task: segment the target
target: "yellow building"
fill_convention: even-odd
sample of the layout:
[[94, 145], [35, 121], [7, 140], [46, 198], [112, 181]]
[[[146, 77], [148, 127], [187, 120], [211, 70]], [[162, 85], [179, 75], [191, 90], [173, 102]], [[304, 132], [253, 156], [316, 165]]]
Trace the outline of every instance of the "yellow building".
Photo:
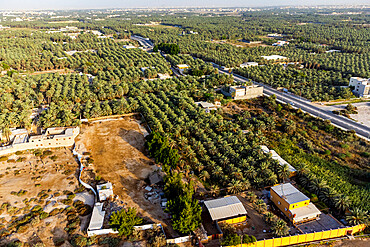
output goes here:
[[186, 64], [178, 64], [177, 67], [178, 69], [183, 70], [188, 68], [190, 67]]
[[239, 199], [235, 196], [226, 197], [213, 200], [205, 201], [204, 203], [213, 221], [219, 223], [229, 223], [227, 224], [239, 223], [245, 221], [247, 212], [242, 204]]
[[316, 207], [313, 203], [311, 203], [309, 198], [292, 185], [289, 183], [284, 183], [286, 184], [281, 184], [271, 187], [270, 192], [270, 198], [274, 203], [292, 222], [294, 224], [316, 219], [321, 213]]

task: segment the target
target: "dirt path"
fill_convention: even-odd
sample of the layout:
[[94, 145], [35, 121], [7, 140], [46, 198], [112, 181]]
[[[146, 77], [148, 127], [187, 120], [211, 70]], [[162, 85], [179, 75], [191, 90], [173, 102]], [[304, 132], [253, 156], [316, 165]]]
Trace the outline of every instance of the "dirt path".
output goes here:
[[167, 226], [169, 222], [166, 215], [161, 208], [159, 204], [153, 204], [144, 198], [144, 181], [157, 167], [151, 159], [143, 154], [145, 141], [144, 136], [139, 127], [137, 120], [128, 117], [124, 119], [112, 121], [100, 121], [82, 127], [81, 135], [77, 138], [76, 145], [76, 151], [80, 153], [89, 152], [94, 160], [94, 168], [97, 174], [101, 176], [104, 180], [111, 182], [113, 185], [114, 194], [119, 196], [119, 199], [123, 201], [127, 207], [136, 207], [138, 212], [144, 217], [152, 221], [162, 223], [162, 225]]

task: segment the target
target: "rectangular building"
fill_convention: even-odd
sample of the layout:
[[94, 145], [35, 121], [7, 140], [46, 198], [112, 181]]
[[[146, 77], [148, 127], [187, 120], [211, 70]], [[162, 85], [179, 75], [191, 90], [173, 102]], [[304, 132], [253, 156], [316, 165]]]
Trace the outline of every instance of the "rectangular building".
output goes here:
[[235, 100], [244, 99], [249, 99], [258, 97], [263, 95], [263, 87], [261, 86], [256, 85], [252, 85], [250, 86], [230, 86], [226, 92], [223, 88], [222, 92], [225, 96], [230, 97]]
[[240, 65], [241, 69], [242, 68], [254, 66], [258, 66], [258, 63], [256, 62], [246, 62]]
[[314, 204], [310, 202], [310, 199], [291, 184], [286, 182], [285, 184], [281, 184], [271, 187], [270, 192], [270, 198], [274, 203], [290, 220], [294, 224], [300, 223], [308, 221], [313, 220], [319, 217], [321, 213]]
[[350, 86], [354, 87], [353, 92], [356, 96], [361, 97], [370, 97], [370, 78], [368, 79], [357, 77], [351, 77], [350, 79], [349, 86], [352, 87]]
[[262, 145], [260, 146], [263, 152], [266, 153], [271, 154], [271, 158], [278, 161], [281, 166], [287, 165], [289, 169], [290, 174], [289, 177], [295, 176], [297, 172], [297, 170], [295, 168], [282, 158], [281, 157], [281, 156], [277, 154], [275, 150], [269, 150], [268, 146]]
[[240, 201], [235, 195], [227, 197], [206, 201], [204, 203], [213, 221], [220, 223], [227, 223], [229, 224], [242, 222], [246, 220], [247, 211], [245, 209], [243, 205]]

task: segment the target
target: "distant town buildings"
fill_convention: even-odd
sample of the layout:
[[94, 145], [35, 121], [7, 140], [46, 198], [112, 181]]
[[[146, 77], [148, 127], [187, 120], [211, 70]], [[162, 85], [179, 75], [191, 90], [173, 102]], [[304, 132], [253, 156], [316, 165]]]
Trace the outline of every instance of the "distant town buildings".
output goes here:
[[366, 79], [366, 78], [355, 77], [351, 77], [350, 80], [349, 85], [350, 87], [354, 87], [353, 92], [356, 96], [361, 97], [370, 97], [370, 78]]
[[243, 68], [254, 66], [258, 66], [258, 63], [256, 62], [246, 62], [242, 64], [241, 63], [240, 67]]
[[324, 51], [327, 53], [338, 52], [342, 52], [339, 50], [331, 49], [333, 50]]
[[284, 60], [288, 58], [283, 56], [277, 55], [271, 55], [269, 56], [260, 56], [263, 58], [267, 60]]
[[252, 44], [260, 44], [263, 42], [261, 41], [253, 41], [242, 39], [241, 41], [245, 43]]
[[270, 34], [268, 34], [267, 37], [274, 38], [281, 38], [284, 36], [282, 34], [274, 33]]
[[128, 49], [132, 49], [137, 48], [135, 46], [131, 45], [123, 45], [123, 48]]
[[282, 46], [287, 45], [290, 43], [287, 41], [277, 41], [277, 42], [272, 44], [272, 46]]
[[167, 79], [172, 77], [168, 74], [165, 74], [157, 73], [158, 78], [162, 80]]
[[221, 91], [225, 96], [230, 97], [235, 100], [244, 99], [249, 99], [258, 97], [263, 95], [263, 87], [258, 85], [245, 86], [239, 85], [241, 86], [231, 86], [225, 89], [222, 89]]
[[321, 213], [314, 204], [310, 202], [310, 199], [291, 184], [286, 182], [285, 184], [281, 184], [271, 187], [270, 192], [270, 198], [273, 202], [289, 219], [293, 224], [300, 223], [308, 221], [313, 220], [319, 217]]

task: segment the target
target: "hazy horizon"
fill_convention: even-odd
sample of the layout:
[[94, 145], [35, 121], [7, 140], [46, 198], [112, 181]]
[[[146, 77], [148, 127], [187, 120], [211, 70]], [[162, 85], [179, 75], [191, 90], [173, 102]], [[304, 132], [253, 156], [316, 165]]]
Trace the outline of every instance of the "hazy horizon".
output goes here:
[[303, 0], [260, 0], [256, 5], [256, 1], [246, 0], [232, 0], [227, 2], [219, 0], [202, 0], [201, 2], [196, 0], [188, 0], [184, 5], [184, 1], [174, 0], [152, 0], [154, 1], [144, 0], [139, 1], [135, 0], [82, 0], [66, 0], [62, 1], [56, 0], [14, 0], [10, 1], [6, 0], [0, 0], [0, 10], [57, 10], [80, 9], [93, 9], [116, 8], [146, 8], [195, 7], [261, 7], [284, 6], [308, 6], [331, 5], [367, 5], [370, 3], [365, 0], [355, 0], [351, 1], [345, 0], [313, 0], [309, 1]]

